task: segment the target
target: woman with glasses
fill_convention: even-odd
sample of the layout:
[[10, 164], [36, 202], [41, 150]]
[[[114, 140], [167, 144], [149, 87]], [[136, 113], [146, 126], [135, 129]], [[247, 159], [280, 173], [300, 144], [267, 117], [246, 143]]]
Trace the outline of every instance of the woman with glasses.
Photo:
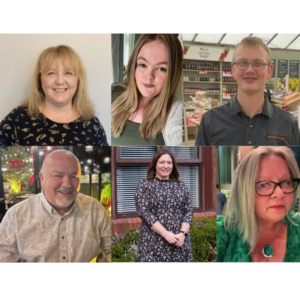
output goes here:
[[224, 216], [217, 216], [217, 261], [224, 262], [300, 262], [300, 228], [297, 224], [299, 220], [297, 209], [297, 190], [300, 179], [298, 166], [292, 151], [287, 147], [278, 147], [259, 147], [252, 151], [245, 157], [236, 170], [230, 198], [225, 208]]

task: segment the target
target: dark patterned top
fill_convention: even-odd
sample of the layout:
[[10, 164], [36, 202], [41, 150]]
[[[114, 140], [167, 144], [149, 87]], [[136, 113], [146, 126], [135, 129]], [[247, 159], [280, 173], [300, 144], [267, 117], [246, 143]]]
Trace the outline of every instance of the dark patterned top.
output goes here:
[[33, 117], [28, 117], [26, 108], [19, 106], [10, 112], [2, 121], [0, 125], [0, 146], [23, 145], [69, 145], [73, 146], [94, 145], [107, 146], [106, 134], [98, 118], [94, 117], [89, 121], [84, 122], [79, 119], [69, 123], [56, 123], [45, 117], [41, 114], [41, 118], [38, 119]]
[[[244, 242], [242, 236], [237, 229], [228, 231], [224, 227], [224, 216], [217, 216], [217, 262], [254, 262], [251, 254], [249, 245]], [[296, 226], [288, 223], [287, 231], [286, 254], [283, 262], [300, 262], [300, 226]]]
[[163, 237], [151, 230], [152, 225], [158, 221], [167, 230], [175, 234], [179, 234], [182, 223], [188, 223], [190, 226], [193, 218], [193, 211], [189, 191], [183, 182], [174, 182], [170, 180], [161, 180], [155, 177], [153, 181], [143, 180], [138, 184], [135, 195], [136, 208], [138, 213], [142, 220], [139, 238], [138, 253], [138, 260], [141, 262], [193, 262], [193, 256], [191, 240], [189, 235], [185, 238], [183, 246], [179, 247], [168, 243]]

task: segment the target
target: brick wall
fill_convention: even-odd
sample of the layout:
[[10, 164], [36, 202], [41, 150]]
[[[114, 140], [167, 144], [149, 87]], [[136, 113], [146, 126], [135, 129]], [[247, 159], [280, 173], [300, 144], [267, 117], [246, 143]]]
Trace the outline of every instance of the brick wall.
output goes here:
[[[127, 230], [131, 229], [132, 228], [137, 228], [137, 225], [141, 225], [141, 219], [139, 218], [129, 218], [125, 219], [111, 220], [111, 225], [112, 235], [114, 235], [116, 233], [123, 233]], [[194, 219], [203, 218], [214, 218], [216, 217], [216, 213], [214, 212], [209, 212], [205, 213], [194, 213]]]

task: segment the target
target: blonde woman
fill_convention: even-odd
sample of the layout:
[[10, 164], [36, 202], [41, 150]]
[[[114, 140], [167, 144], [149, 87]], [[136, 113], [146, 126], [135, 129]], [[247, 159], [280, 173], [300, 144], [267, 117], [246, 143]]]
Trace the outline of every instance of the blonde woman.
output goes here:
[[298, 197], [299, 171], [298, 166], [292, 151], [288, 148], [283, 146], [259, 147], [251, 152], [245, 157], [236, 170], [231, 196], [226, 206], [224, 216], [217, 216], [217, 261], [224, 262], [300, 262], [300, 238], [299, 213], [295, 213], [295, 205]]
[[61, 45], [60, 46], [47, 48], [40, 55], [35, 68], [30, 96], [25, 100], [23, 104], [9, 113], [0, 124], [0, 145], [72, 145], [76, 146], [85, 145], [107, 145], [105, 132], [97, 117], [95, 117], [93, 107], [88, 95], [87, 88], [87, 81], [85, 69], [79, 56], [70, 46]]
[[112, 106], [112, 145], [182, 145], [182, 101], [174, 98], [176, 89], [179, 83], [182, 71], [182, 47], [176, 35], [168, 34], [144, 34], [137, 42], [130, 58], [126, 72], [126, 79], [122, 93], [115, 97]]

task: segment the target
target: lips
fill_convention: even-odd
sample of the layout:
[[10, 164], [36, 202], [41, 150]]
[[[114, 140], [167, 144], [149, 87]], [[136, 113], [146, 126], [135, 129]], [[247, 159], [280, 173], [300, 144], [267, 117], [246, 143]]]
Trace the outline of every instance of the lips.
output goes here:
[[54, 89], [55, 92], [57, 92], [61, 93], [66, 91], [68, 89], [66, 88], [64, 89]]
[[269, 207], [276, 210], [280, 210], [284, 209], [285, 206], [283, 205], [276, 205]]
[[243, 78], [245, 81], [249, 83], [254, 82], [258, 79], [257, 78], [251, 77], [247, 77]]
[[152, 88], [156, 85], [148, 84], [147, 84], [143, 83], [144, 87], [148, 88]]

